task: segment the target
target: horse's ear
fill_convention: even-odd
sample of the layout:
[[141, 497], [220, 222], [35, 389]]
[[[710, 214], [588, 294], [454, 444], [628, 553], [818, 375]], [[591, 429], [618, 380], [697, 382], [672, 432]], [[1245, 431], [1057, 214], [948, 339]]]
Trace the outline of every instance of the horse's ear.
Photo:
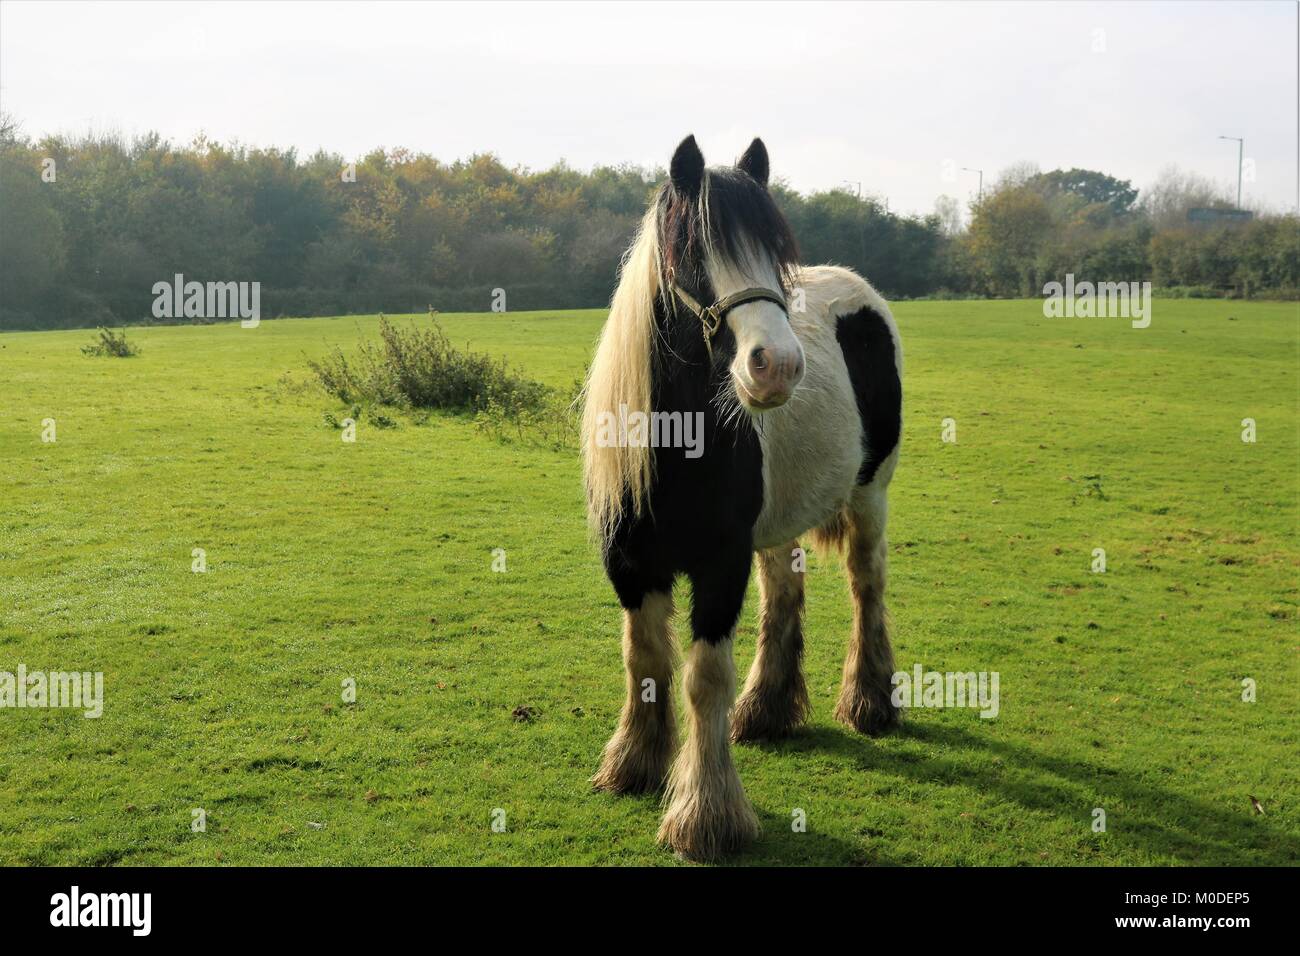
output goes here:
[[672, 158], [670, 166], [670, 178], [674, 189], [681, 194], [693, 199], [699, 194], [704, 173], [704, 159], [693, 135], [688, 135], [678, 146]]
[[737, 167], [748, 175], [761, 185], [766, 186], [769, 178], [769, 161], [766, 147], [760, 138], [755, 138], [737, 163]]

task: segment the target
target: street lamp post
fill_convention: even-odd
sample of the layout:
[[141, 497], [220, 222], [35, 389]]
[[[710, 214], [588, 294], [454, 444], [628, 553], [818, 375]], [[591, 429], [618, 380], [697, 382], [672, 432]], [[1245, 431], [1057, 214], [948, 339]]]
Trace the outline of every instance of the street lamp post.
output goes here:
[[979, 177], [978, 196], [977, 203], [982, 203], [982, 187], [983, 171], [980, 169], [975, 169], [963, 167], [962, 171], [974, 172], [978, 173]]
[[1239, 145], [1238, 173], [1237, 177], [1238, 181], [1236, 209], [1241, 210], [1242, 172], [1244, 145], [1244, 138], [1241, 138], [1221, 135], [1217, 138], [1224, 140], [1236, 141]]

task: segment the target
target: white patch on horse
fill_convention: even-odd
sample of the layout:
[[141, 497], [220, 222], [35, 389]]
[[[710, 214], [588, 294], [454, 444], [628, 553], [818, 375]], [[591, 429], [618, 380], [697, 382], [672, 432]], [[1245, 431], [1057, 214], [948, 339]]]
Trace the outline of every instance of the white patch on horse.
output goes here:
[[[857, 475], [863, 461], [862, 424], [843, 352], [835, 335], [838, 318], [868, 307], [884, 317], [895, 346], [895, 364], [902, 376], [902, 359], [897, 330], [886, 303], [865, 280], [848, 270], [827, 265], [800, 269], [795, 284], [804, 291], [805, 310], [791, 314], [790, 325], [803, 347], [806, 365], [804, 378], [784, 406], [764, 413], [755, 420], [763, 455], [764, 504], [755, 528], [755, 548], [774, 547], [826, 522], [854, 499]], [[871, 484], [885, 487], [893, 470], [891, 461], [887, 469], [883, 465]]]
[[[726, 321], [736, 341], [736, 353], [729, 368], [739, 393], [745, 395], [752, 404], [761, 397], [751, 379], [748, 362], [755, 349], [763, 349], [768, 355], [768, 361], [780, 365], [786, 378], [797, 380], [794, 368], [805, 363], [798, 338], [793, 334], [785, 310], [773, 302], [762, 300], [740, 304], [728, 313]], [[717, 255], [708, 256], [707, 271], [718, 300], [750, 288], [762, 288], [783, 295], [775, 264], [765, 261], [751, 249], [745, 249], [740, 262], [734, 262]]]

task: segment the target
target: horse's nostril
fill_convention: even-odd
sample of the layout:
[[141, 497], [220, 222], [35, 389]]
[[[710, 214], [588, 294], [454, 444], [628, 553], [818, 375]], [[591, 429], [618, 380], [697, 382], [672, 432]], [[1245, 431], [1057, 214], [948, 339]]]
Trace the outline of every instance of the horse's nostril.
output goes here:
[[751, 352], [750, 359], [750, 364], [752, 369], [757, 372], [765, 371], [769, 365], [766, 354], [765, 349], [760, 347], [755, 349]]

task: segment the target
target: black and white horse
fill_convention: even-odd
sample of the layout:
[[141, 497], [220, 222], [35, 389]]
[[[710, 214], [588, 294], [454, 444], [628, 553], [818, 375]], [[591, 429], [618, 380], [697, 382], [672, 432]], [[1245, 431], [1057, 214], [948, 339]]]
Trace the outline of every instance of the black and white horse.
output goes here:
[[[801, 671], [803, 586], [799, 534], [845, 551], [855, 616], [835, 716], [864, 734], [882, 734], [899, 720], [891, 701], [893, 662], [884, 609], [886, 491], [897, 461], [901, 418], [901, 355], [896, 328], [887, 304], [863, 279], [844, 267], [799, 267], [794, 239], [767, 189], [769, 164], [765, 146], [756, 138], [734, 168], [708, 168], [693, 137], [686, 138], [672, 157], [669, 180], [656, 195], [626, 256], [587, 384], [583, 422], [584, 471], [591, 521], [602, 542], [606, 570], [625, 612], [623, 649], [628, 700], [593, 782], [599, 789], [631, 793], [667, 786], [659, 840], [685, 856], [710, 860], [756, 837], [759, 825], [731, 760], [730, 743], [787, 735], [805, 719], [809, 700]], [[679, 753], [670, 690], [678, 648], [671, 628], [673, 583], [683, 573], [691, 582], [691, 644], [683, 680], [689, 734]], [[736, 706], [733, 637], [756, 551], [761, 596], [760, 631], [754, 664]]]

